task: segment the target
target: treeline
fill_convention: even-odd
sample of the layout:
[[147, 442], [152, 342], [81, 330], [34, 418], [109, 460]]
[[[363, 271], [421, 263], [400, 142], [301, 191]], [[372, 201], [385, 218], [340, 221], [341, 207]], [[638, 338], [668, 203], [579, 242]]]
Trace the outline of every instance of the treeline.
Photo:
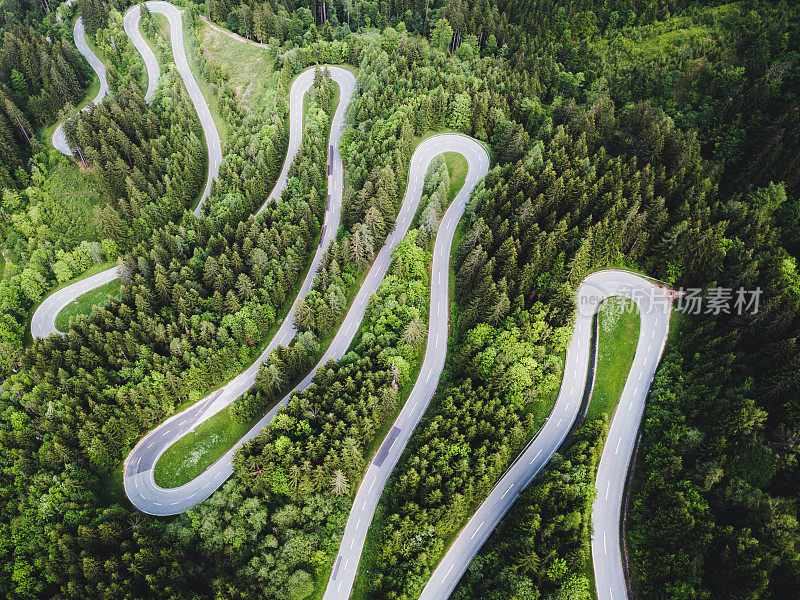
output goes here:
[[89, 79], [89, 74], [79, 53], [66, 39], [58, 37], [51, 41], [30, 24], [19, 22], [3, 30], [0, 39], [0, 183], [5, 187], [17, 187], [22, 182], [17, 170], [26, 170], [28, 159], [40, 148], [33, 126], [41, 126], [55, 121], [62, 107], [79, 102], [85, 94]]
[[[106, 512], [107, 500], [100, 495], [101, 482], [145, 429], [149, 429], [188, 397], [195, 401], [253, 360], [281, 305], [295, 285], [318, 235], [324, 203], [311, 202], [316, 195], [324, 199], [325, 138], [311, 135], [292, 173], [292, 182], [281, 201], [271, 204], [256, 218], [246, 218], [247, 202], [259, 205], [267, 196], [254, 192], [238, 171], [223, 169], [208, 210], [215, 216], [198, 219], [186, 212], [179, 223], [170, 222], [158, 228], [121, 259], [122, 298], [73, 322], [68, 335], [37, 341], [22, 357], [20, 373], [3, 383], [3, 404], [16, 416], [4, 422], [3, 441], [4, 464], [26, 465], [21, 471], [5, 470], [2, 477], [2, 494], [17, 501], [5, 504], [1, 534], [14, 556], [4, 555], [3, 587], [14, 597], [51, 596], [56, 592], [76, 599], [95, 595], [188, 598], [209, 584], [201, 579], [184, 586], [182, 576], [176, 576], [174, 586], [151, 574], [154, 569], [168, 576], [176, 566], [174, 552], [146, 547], [154, 541], [143, 530], [165, 535], [163, 526], [149, 518], [141, 525], [144, 534], [119, 547], [112, 538], [98, 544], [95, 526], [107, 520], [122, 531], [138, 525], [137, 517], [117, 506]], [[150, 143], [152, 156], [160, 142], [142, 135], [152, 124], [146, 115], [120, 115], [118, 125], [107, 124], [118, 133], [100, 147], [100, 152], [115, 151], [131, 180], [133, 153]], [[56, 495], [54, 512], [77, 511], [52, 539], [47, 533], [50, 514], [37, 512], [43, 488], [24, 483], [33, 474], [62, 479], [67, 487], [86, 491], [78, 499]], [[131, 91], [107, 106], [112, 116], [120, 108], [141, 107], [141, 98]], [[169, 89], [153, 103], [172, 101], [166, 105], [176, 112], [180, 91]], [[286, 144], [282, 128], [267, 118], [268, 130], [284, 139], [260, 140], [275, 145]], [[11, 523], [20, 517], [25, 519], [24, 534], [12, 532]], [[317, 112], [311, 122], [319, 129], [330, 118]], [[182, 547], [183, 555], [205, 560], [189, 547]], [[103, 107], [87, 118], [110, 118]], [[129, 189], [139, 190], [127, 184], [123, 200], [130, 206]], [[12, 420], [32, 435], [18, 435]], [[181, 572], [191, 577], [191, 567]]]
[[596, 492], [594, 485], [597, 467], [608, 427], [604, 419], [598, 419], [581, 426], [562, 453], [554, 455], [543, 472], [524, 490], [470, 566], [453, 594], [454, 600], [522, 598], [539, 598], [551, 600], [589, 600], [591, 585], [584, 574], [585, 566], [591, 557], [591, 511]]
[[[338, 546], [350, 506], [350, 496], [360, 478], [381, 427], [398, 412], [400, 396], [408, 393], [409, 370], [421, 360], [427, 322], [430, 254], [415, 244], [417, 231], [412, 231], [396, 250], [390, 271], [370, 303], [352, 351], [341, 360], [319, 368], [310, 387], [292, 397], [270, 426], [235, 455], [235, 477], [209, 500], [178, 520], [188, 545], [195, 545], [212, 554], [213, 564], [229, 563], [210, 584], [214, 593], [226, 592], [242, 598], [257, 593], [276, 599], [292, 598], [302, 600], [323, 584]], [[241, 544], [241, 539], [252, 539], [252, 543]]]

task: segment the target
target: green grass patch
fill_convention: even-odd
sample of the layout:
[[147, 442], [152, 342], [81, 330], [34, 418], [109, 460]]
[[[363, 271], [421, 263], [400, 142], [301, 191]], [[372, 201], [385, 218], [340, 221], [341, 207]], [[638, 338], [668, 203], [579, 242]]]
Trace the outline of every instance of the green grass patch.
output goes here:
[[90, 172], [65, 158], [62, 158], [49, 171], [44, 186], [44, 190], [51, 200], [50, 205], [52, 220], [50, 227], [53, 239], [68, 240], [73, 245], [85, 240], [91, 241], [100, 239], [98, 228], [99, 223], [93, 209], [101, 206], [108, 200]]
[[202, 21], [199, 37], [202, 41], [202, 47], [208, 61], [221, 68], [228, 77], [229, 83], [233, 88], [237, 99], [248, 112], [266, 106], [273, 106], [281, 73], [273, 71], [273, 58], [268, 50], [233, 38]]
[[55, 322], [57, 328], [61, 331], [68, 331], [69, 327], [69, 322], [72, 317], [91, 314], [93, 306], [104, 306], [114, 297], [119, 297], [121, 281], [116, 279], [82, 295], [66, 306], [57, 316]]
[[455, 152], [448, 152], [443, 155], [447, 166], [450, 179], [450, 185], [448, 195], [448, 206], [452, 201], [464, 185], [468, 169], [468, 162], [464, 156]]
[[156, 484], [166, 488], [177, 487], [197, 477], [247, 433], [254, 423], [240, 423], [233, 418], [230, 410], [231, 404], [211, 418], [198, 425], [193, 433], [189, 433], [170, 446], [161, 456], [155, 466], [154, 475]]
[[585, 421], [590, 421], [604, 414], [611, 418], [619, 401], [633, 361], [639, 337], [640, 317], [638, 309], [632, 300], [616, 297], [604, 301], [598, 314], [598, 355], [594, 386]]

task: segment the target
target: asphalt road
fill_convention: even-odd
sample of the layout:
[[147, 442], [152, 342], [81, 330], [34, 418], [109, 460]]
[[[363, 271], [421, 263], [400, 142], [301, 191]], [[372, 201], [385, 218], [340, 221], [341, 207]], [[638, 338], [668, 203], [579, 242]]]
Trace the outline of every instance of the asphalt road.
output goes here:
[[[180, 12], [174, 5], [159, 0], [145, 3], [151, 12], [165, 15], [169, 19], [173, 54], [176, 65], [192, 100], [201, 123], [208, 149], [208, 170], [205, 188], [194, 214], [199, 215], [203, 201], [209, 196], [212, 179], [217, 176], [221, 159], [221, 145], [218, 133], [207, 104], [188, 65], [185, 52]], [[118, 269], [114, 267], [99, 274], [77, 282], [58, 291], [45, 299], [32, 315], [31, 326], [32, 337], [40, 337], [60, 333], [55, 324], [56, 317], [63, 308], [83, 294], [116, 278]], [[148, 74], [148, 87], [145, 99], [151, 101], [160, 76], [159, 66], [154, 54], [140, 33], [139, 24], [141, 14], [140, 5], [135, 5], [126, 12], [123, 18], [124, 29], [143, 58]], [[81, 17], [76, 20], [74, 35], [77, 47], [98, 74], [102, 84], [93, 104], [99, 103], [108, 92], [104, 65], [87, 45]], [[53, 145], [65, 154], [72, 155], [59, 125], [53, 137]]]
[[[369, 299], [385, 276], [390, 264], [392, 252], [408, 230], [418, 207], [428, 165], [434, 157], [444, 152], [453, 151], [463, 153], [471, 164], [464, 189], [453, 205], [465, 203], [473, 186], [488, 170], [489, 158], [482, 146], [470, 138], [453, 133], [429, 137], [417, 147], [411, 162], [407, 191], [393, 230], [387, 237], [340, 327], [324, 355], [304, 380], [289, 393], [271, 410], [233, 447], [199, 476], [180, 487], [167, 489], [155, 485], [153, 468], [162, 452], [209, 415], [203, 404], [215, 402], [210, 398], [201, 402], [193, 420], [180, 415], [170, 419], [169, 443], [148, 437], [141, 441], [126, 459], [124, 483], [128, 497], [137, 508], [150, 514], [171, 515], [185, 511], [209, 497], [233, 473], [233, 454], [238, 447], [255, 436], [272, 421], [279, 409], [287, 403], [291, 393], [305, 389], [310, 384], [317, 369], [332, 359], [339, 359], [346, 353], [362, 321]], [[444, 311], [430, 327], [429, 336], [430, 342], [426, 351], [426, 385], [432, 395], [446, 355], [447, 323], [446, 295], [450, 245], [454, 228], [461, 213], [454, 209], [448, 211], [441, 227], [434, 253], [434, 280], [437, 284], [431, 302], [438, 311], [444, 301]], [[419, 400], [409, 400], [408, 405], [418, 402], [416, 418], [423, 413], [423, 392], [418, 392]], [[334, 168], [334, 175], [342, 169], [340, 161]], [[286, 343], [290, 338], [281, 340], [278, 333], [278, 343]], [[436, 373], [436, 378], [427, 375]]]
[[[87, 61], [98, 77], [100, 86], [97, 94], [90, 104], [82, 110], [87, 110], [90, 106], [99, 104], [109, 92], [109, 88], [104, 64], [91, 49], [88, 44], [85, 35], [85, 29], [83, 24], [82, 17], [78, 17], [73, 28], [73, 36], [77, 48]], [[52, 137], [52, 143], [55, 148], [67, 156], [72, 156], [73, 152], [68, 143], [63, 128], [63, 122], [56, 127]]]
[[[370, 463], [356, 495], [323, 599], [348, 598], [350, 594], [369, 527], [386, 482], [436, 390], [445, 362], [447, 347], [449, 319], [449, 270], [451, 249], [454, 233], [475, 186], [488, 172], [490, 160], [483, 146], [474, 139], [459, 135], [445, 134], [426, 139], [419, 145], [412, 158], [409, 182], [403, 206], [405, 212], [407, 203], [416, 207], [430, 160], [443, 152], [457, 152], [467, 158], [468, 168], [465, 183], [445, 213], [439, 227], [434, 247], [431, 275], [431, 290], [428, 334], [424, 359], [415, 384], [392, 428]], [[401, 226], [399, 217], [396, 230]]]
[[[188, 509], [212, 494], [232, 472], [232, 449], [199, 477], [178, 488], [163, 489], [154, 482], [154, 468], [160, 457], [170, 446], [197, 426], [233, 402], [253, 385], [260, 366], [278, 345], [287, 345], [296, 335], [293, 316], [299, 303], [309, 292], [325, 250], [336, 235], [340, 224], [343, 193], [343, 166], [338, 147], [344, 127], [345, 112], [355, 91], [355, 76], [348, 70], [336, 67], [329, 67], [330, 74], [340, 87], [340, 101], [332, 120], [329, 145], [333, 147], [333, 170], [328, 179], [329, 200], [326, 210], [323, 235], [299, 292], [285, 319], [271, 341], [256, 361], [247, 369], [222, 388], [156, 427], [139, 442], [126, 459], [124, 479], [125, 490], [132, 504], [144, 512], [161, 515], [176, 514]], [[314, 81], [314, 69], [308, 69], [295, 78], [290, 91], [290, 126], [289, 147], [282, 172], [269, 198], [259, 210], [263, 210], [269, 202], [277, 200], [286, 186], [289, 166], [299, 150], [302, 134], [304, 96]], [[240, 443], [255, 436], [261, 428], [259, 424]]]
[[[177, 69], [184, 83], [199, 118], [205, 138], [208, 155], [208, 172], [205, 187], [200, 200], [194, 211], [195, 216], [200, 214], [203, 201], [209, 196], [212, 180], [217, 177], [222, 158], [221, 142], [214, 121], [207, 103], [193, 75], [187, 59], [184, 42], [182, 22], [180, 11], [172, 4], [162, 1], [151, 1], [144, 3], [150, 12], [163, 15], [169, 20], [172, 51]], [[138, 26], [141, 15], [140, 5], [135, 5], [124, 14], [124, 29], [144, 59], [148, 75], [148, 87], [145, 98], [148, 102], [152, 98], [160, 73], [155, 55], [144, 40]]]
[[62, 333], [55, 326], [56, 317], [65, 307], [74, 301], [80, 296], [117, 278], [117, 267], [113, 267], [94, 275], [78, 281], [51, 294], [38, 306], [31, 320], [31, 333], [33, 338], [43, 338], [49, 335]]
[[634, 274], [618, 271], [601, 271], [589, 275], [580, 286], [577, 296], [578, 307], [571, 344], [567, 352], [561, 389], [553, 410], [545, 424], [526, 449], [506, 472], [460, 533], [432, 574], [419, 600], [443, 600], [450, 595], [473, 558], [521, 492], [548, 462], [564, 441], [578, 414], [587, 381], [593, 317], [603, 299], [618, 295], [631, 297], [637, 302], [641, 316], [640, 335], [635, 356], [602, 455], [596, 485], [599, 491], [592, 512], [593, 528], [592, 551], [599, 600], [620, 600], [626, 597], [619, 544], [619, 514], [626, 473], [650, 383], [662, 353], [669, 326], [670, 302], [664, 289]]

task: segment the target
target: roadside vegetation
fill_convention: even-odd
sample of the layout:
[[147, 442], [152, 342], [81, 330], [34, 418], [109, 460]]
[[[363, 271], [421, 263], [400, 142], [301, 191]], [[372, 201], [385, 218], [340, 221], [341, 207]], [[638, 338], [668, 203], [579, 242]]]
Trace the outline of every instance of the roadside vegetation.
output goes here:
[[[793, 3], [599, 0], [591, 3], [433, 0], [427, 3], [210, 0], [202, 6], [186, 0], [183, 15], [192, 32], [204, 31], [199, 12], [218, 26], [269, 47], [236, 50], [230, 37], [197, 42], [195, 58], [229, 130], [224, 162], [200, 218], [187, 214], [206, 172], [202, 136], [180, 82], [167, 72], [152, 107], [144, 103], [135, 60], [117, 19], [126, 6], [106, 0], [80, 0], [118, 88], [101, 107], [80, 117], [73, 130], [88, 175], [104, 201], [80, 200], [96, 223], [54, 226], [61, 199], [43, 189], [57, 165], [35, 136], [84, 98], [91, 78], [47, 2], [13, 0], [0, 9], [0, 247], [5, 263], [0, 303], [0, 595], [15, 599], [187, 600], [209, 597], [302, 600], [321, 597], [362, 468], [415, 371], [426, 313], [430, 228], [445, 201], [429, 201], [372, 303], [351, 353], [320, 370], [315, 384], [294, 397], [267, 428], [235, 455], [235, 474], [205, 502], [172, 519], [139, 514], [112, 494], [121, 461], [147, 430], [230, 379], [255, 359], [298, 283], [319, 235], [325, 200], [324, 149], [308, 155], [280, 201], [254, 218], [279, 173], [286, 151], [286, 95], [293, 76], [318, 63], [357, 67], [357, 91], [340, 148], [347, 169], [343, 221], [298, 321], [302, 333], [268, 365], [241, 416], [263, 412], [336, 330], [350, 296], [394, 225], [415, 143], [429, 132], [456, 131], [479, 139], [491, 151], [492, 167], [472, 198], [452, 260], [454, 306], [445, 377], [384, 494], [363, 599], [417, 598], [449, 542], [531, 436], [558, 386], [577, 288], [588, 272], [621, 264], [678, 288], [760, 290], [758, 310], [705, 310], [686, 316], [668, 346], [645, 408], [627, 525], [633, 585], [637, 598], [765, 599], [797, 597], [800, 578], [800, 411], [797, 394], [800, 340], [800, 157], [800, 10]], [[474, 564], [461, 594], [562, 600], [586, 597], [586, 531], [594, 468], [606, 422], [596, 418], [526, 492], [515, 520]], [[22, 344], [28, 313], [53, 287], [112, 255], [122, 257], [120, 297], [73, 321], [68, 334]]]

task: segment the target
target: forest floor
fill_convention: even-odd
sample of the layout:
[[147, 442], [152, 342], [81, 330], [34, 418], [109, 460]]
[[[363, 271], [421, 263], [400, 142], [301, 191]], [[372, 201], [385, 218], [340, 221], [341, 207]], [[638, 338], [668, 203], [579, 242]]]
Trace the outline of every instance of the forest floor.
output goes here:
[[121, 281], [118, 278], [108, 283], [92, 290], [80, 296], [66, 307], [57, 315], [55, 323], [57, 328], [61, 331], [67, 331], [69, 328], [69, 322], [70, 318], [80, 315], [91, 314], [92, 306], [104, 306], [109, 302], [112, 297], [119, 297]]

